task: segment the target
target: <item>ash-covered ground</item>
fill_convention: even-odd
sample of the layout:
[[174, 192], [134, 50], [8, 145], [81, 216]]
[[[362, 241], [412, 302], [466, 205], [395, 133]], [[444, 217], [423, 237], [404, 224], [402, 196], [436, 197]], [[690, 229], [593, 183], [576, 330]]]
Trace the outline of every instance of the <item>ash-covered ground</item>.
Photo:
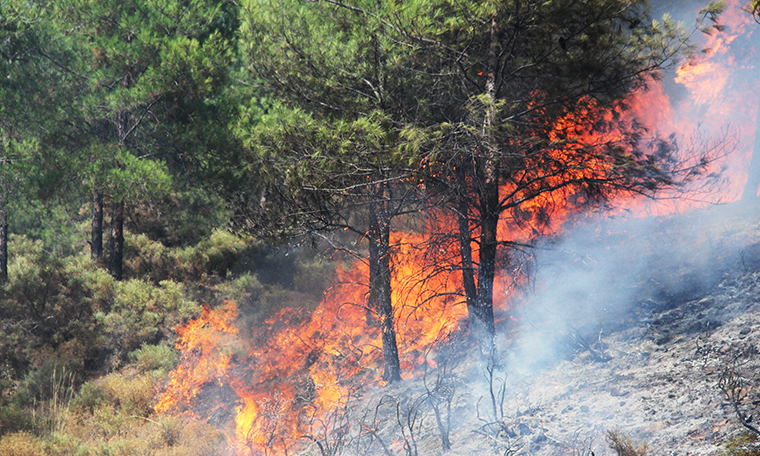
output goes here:
[[[606, 431], [617, 430], [638, 443], [647, 442], [649, 455], [718, 455], [724, 451], [723, 442], [743, 430], [732, 405], [718, 385], [727, 372], [735, 372], [744, 383], [741, 411], [760, 413], [760, 379], [754, 378], [760, 370], [760, 213], [754, 206], [739, 203], [685, 214], [642, 219], [593, 222], [536, 250], [537, 263], [529, 289], [502, 314], [495, 356], [491, 357], [462, 341], [453, 341], [430, 354], [430, 369], [379, 391], [363, 391], [325, 427], [314, 426], [306, 454], [385, 455], [462, 455], [511, 454], [599, 456], [616, 454], [605, 442]], [[443, 448], [448, 438], [450, 450]]]

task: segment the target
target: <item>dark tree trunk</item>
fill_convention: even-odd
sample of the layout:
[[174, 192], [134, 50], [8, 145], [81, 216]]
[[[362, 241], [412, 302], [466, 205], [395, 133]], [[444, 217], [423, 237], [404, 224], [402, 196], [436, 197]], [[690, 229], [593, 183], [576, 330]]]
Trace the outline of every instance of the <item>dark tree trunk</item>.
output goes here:
[[0, 210], [0, 284], [4, 284], [8, 278], [8, 271], [7, 267], [8, 263], [8, 224], [7, 215], [4, 211]]
[[370, 206], [370, 215], [369, 242], [375, 244], [376, 254], [376, 264], [370, 264], [370, 270], [376, 268], [376, 280], [370, 283], [369, 301], [376, 303], [382, 335], [382, 347], [384, 359], [384, 379], [390, 383], [400, 381], [400, 364], [393, 318], [393, 310], [391, 298], [391, 275], [390, 226], [386, 212], [382, 207], [383, 202], [373, 202]]
[[124, 215], [124, 204], [120, 201], [114, 201], [113, 206], [113, 212], [111, 224], [112, 229], [109, 268], [110, 274], [117, 280], [123, 279], [123, 255], [124, 239], [123, 235]]
[[477, 299], [473, 308], [476, 327], [484, 331], [487, 337], [493, 338], [495, 331], [493, 308], [493, 287], [496, 268], [497, 244], [497, 230], [499, 215], [499, 197], [498, 180], [486, 170], [487, 176], [480, 196], [481, 200], [480, 221], [481, 226], [477, 284]]
[[476, 329], [482, 330], [487, 338], [493, 341], [495, 330], [493, 310], [493, 286], [495, 274], [497, 249], [497, 231], [500, 212], [499, 191], [499, 147], [493, 135], [493, 131], [496, 115], [496, 84], [499, 66], [499, 33], [495, 14], [491, 22], [491, 40], [488, 65], [489, 69], [486, 90], [488, 106], [485, 106], [485, 117], [483, 121], [483, 135], [486, 142], [482, 145], [486, 156], [482, 162], [476, 165], [476, 177], [479, 183], [480, 235], [477, 282], [477, 298], [473, 307], [469, 309], [471, 320]]
[[379, 254], [378, 242], [375, 241], [373, 236], [378, 232], [378, 227], [377, 217], [374, 211], [370, 211], [370, 237], [368, 245], [369, 263], [369, 286], [370, 292], [368, 296], [368, 300], [366, 314], [366, 322], [368, 326], [375, 327], [380, 327], [379, 310], [379, 293], [372, 291], [381, 289], [380, 281], [381, 279], [379, 268], [380, 261]]
[[463, 166], [459, 166], [457, 170], [457, 177], [460, 191], [457, 207], [458, 229], [458, 238], [461, 255], [461, 266], [463, 278], [463, 284], [468, 312], [469, 316], [474, 316], [478, 314], [476, 306], [478, 296], [475, 279], [475, 269], [472, 256], [472, 241], [469, 215], [470, 211], [469, 197], [470, 197]]
[[92, 227], [91, 225], [91, 258], [96, 261], [98, 261], [102, 258], [103, 252], [103, 205], [102, 194], [96, 187], [93, 191]]

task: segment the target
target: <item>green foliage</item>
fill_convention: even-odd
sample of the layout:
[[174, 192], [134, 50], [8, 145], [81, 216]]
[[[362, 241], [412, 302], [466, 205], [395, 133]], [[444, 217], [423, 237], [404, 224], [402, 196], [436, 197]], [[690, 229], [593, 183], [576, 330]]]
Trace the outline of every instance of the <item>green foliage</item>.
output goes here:
[[[147, 344], [156, 344], [171, 337], [174, 326], [195, 316], [199, 309], [198, 304], [186, 297], [183, 285], [173, 280], [148, 281], [137, 279], [117, 282], [90, 260], [89, 255], [83, 254], [61, 258], [46, 252], [42, 242], [12, 235], [11, 244], [12, 261], [9, 268], [9, 280], [1, 289], [3, 298], [0, 302], [5, 318], [1, 318], [0, 348], [9, 376], [19, 378], [28, 368], [43, 369], [38, 375], [49, 376], [48, 360], [62, 359], [77, 362], [76, 367], [66, 367], [79, 373], [82, 369], [109, 368], [102, 362], [107, 359], [113, 368], [126, 362], [128, 354]], [[245, 243], [222, 233], [213, 236], [201, 246], [175, 250], [174, 260], [188, 270], [203, 271], [189, 277], [199, 277], [204, 273], [225, 272]], [[181, 279], [187, 279], [190, 274], [183, 272]], [[161, 245], [148, 243], [164, 249]]]
[[21, 404], [16, 401], [8, 403], [0, 403], [0, 436], [10, 433], [32, 428], [33, 419], [32, 410], [26, 406], [28, 404]]
[[223, 201], [218, 196], [200, 189], [183, 188], [176, 181], [172, 193], [159, 198], [152, 198], [130, 207], [130, 216], [126, 223], [127, 232], [138, 234], [144, 234], [152, 241], [159, 242], [167, 247], [185, 247], [196, 244], [209, 236], [220, 226], [224, 226], [229, 218], [229, 214]]
[[87, 258], [78, 256], [61, 258], [47, 254], [40, 241], [33, 241], [25, 237], [12, 235], [9, 249], [12, 259], [9, 265], [9, 278], [0, 291], [3, 298], [0, 304], [5, 316], [0, 322], [5, 327], [0, 336], [0, 351], [11, 366], [19, 373], [28, 365], [42, 365], [49, 356], [86, 363], [96, 358], [100, 339], [98, 329], [92, 315], [101, 303], [92, 291], [108, 291], [110, 279], [97, 271]]
[[71, 409], [73, 413], [80, 415], [93, 414], [96, 409], [100, 408], [103, 403], [107, 400], [107, 396], [104, 390], [92, 382], [86, 382], [80, 389], [71, 402]]
[[[129, 354], [130, 362], [142, 372], [150, 372], [157, 378], [165, 378], [176, 365], [179, 360], [179, 355], [174, 348], [167, 345], [144, 345], [139, 349]], [[154, 375], [151, 371], [157, 371]]]
[[[18, 395], [26, 398], [27, 402], [38, 402], [48, 401], [67, 402], [73, 395], [74, 390], [81, 382], [81, 367], [77, 366], [69, 367], [57, 360], [47, 362], [38, 368], [29, 372], [21, 383]], [[66, 360], [77, 364], [78, 360]]]
[[723, 456], [760, 456], [760, 445], [758, 445], [758, 436], [755, 434], [748, 431], [744, 431], [733, 436], [723, 443], [724, 448]]
[[146, 235], [140, 234], [135, 236], [127, 233], [127, 249], [125, 263], [126, 276], [134, 277], [145, 277], [156, 283], [165, 280], [177, 280], [185, 282], [199, 281], [209, 276], [224, 277], [235, 264], [248, 246], [248, 241], [225, 230], [214, 230], [211, 234], [193, 245], [185, 247], [169, 248], [158, 242], [151, 240]]
[[196, 315], [199, 310], [198, 305], [184, 296], [182, 285], [172, 281], [162, 281], [156, 286], [141, 280], [131, 279], [115, 284], [113, 301], [109, 310], [96, 313], [94, 318], [102, 327], [103, 332], [109, 336], [105, 346], [109, 352], [113, 367], [117, 367], [127, 359], [127, 355], [146, 343], [156, 343], [167, 337], [174, 326]]

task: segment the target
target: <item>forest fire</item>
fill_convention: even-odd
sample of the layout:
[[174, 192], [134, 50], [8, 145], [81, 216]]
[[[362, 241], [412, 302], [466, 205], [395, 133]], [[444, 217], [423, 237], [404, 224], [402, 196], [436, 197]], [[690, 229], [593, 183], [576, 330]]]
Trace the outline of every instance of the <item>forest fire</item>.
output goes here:
[[[338, 270], [336, 281], [312, 315], [288, 307], [266, 321], [260, 328], [250, 328], [251, 340], [241, 340], [235, 303], [215, 309], [204, 308], [202, 315], [177, 329], [177, 348], [183, 356], [155, 410], [196, 412], [194, 405], [208, 384], [221, 384], [235, 392], [235, 431], [228, 438], [237, 455], [284, 454], [304, 439], [313, 441], [345, 424], [330, 419], [332, 412], [346, 407], [368, 387], [382, 384], [382, 340], [375, 309], [367, 308], [369, 267], [362, 261], [345, 262]], [[707, 36], [709, 51], [678, 68], [675, 82], [686, 88], [688, 95], [672, 102], [662, 85], [655, 81], [616, 109], [605, 111], [595, 107], [592, 100], [584, 100], [588, 107], [575, 113], [585, 118], [564, 117], [555, 125], [547, 140], [557, 146], [549, 160], [562, 164], [570, 172], [582, 173], [584, 179], [606, 179], [611, 166], [606, 161], [575, 152], [592, 144], [628, 148], [631, 142], [613, 127], [617, 122], [641, 124], [653, 137], [690, 138], [700, 127], [715, 135], [728, 124], [744, 138], [739, 151], [722, 162], [730, 184], [723, 194], [710, 196], [713, 200], [726, 201], [738, 199], [747, 177], [741, 173], [749, 159], [758, 107], [757, 92], [747, 91], [747, 80], [734, 79], [737, 64], [742, 71], [759, 71], [747, 62], [740, 62], [733, 46], [747, 38], [751, 17], [742, 13], [736, 0], [724, 17], [726, 30]], [[403, 376], [413, 377], [436, 362], [429, 352], [465, 327], [467, 319], [461, 268], [456, 268], [454, 245], [442, 244], [436, 253], [424, 248], [428, 234], [393, 232], [392, 302]], [[557, 234], [579, 214], [567, 201], [573, 196], [563, 187], [519, 204], [512, 215], [499, 220], [502, 241], [526, 242], [538, 235]], [[503, 268], [497, 272], [494, 295], [502, 315], [507, 314], [508, 298], [522, 278], [520, 272]], [[643, 215], [647, 211], [660, 213], [680, 209], [666, 204], [652, 208], [638, 199], [615, 201], [617, 207]], [[456, 222], [441, 215], [428, 232], [456, 232]], [[588, 130], [577, 126], [603, 123], [608, 127]], [[502, 192], [528, 191], [505, 187]], [[535, 177], [527, 174], [518, 179], [529, 180]], [[574, 164], [575, 156], [586, 161]], [[476, 244], [472, 250], [477, 262]]]

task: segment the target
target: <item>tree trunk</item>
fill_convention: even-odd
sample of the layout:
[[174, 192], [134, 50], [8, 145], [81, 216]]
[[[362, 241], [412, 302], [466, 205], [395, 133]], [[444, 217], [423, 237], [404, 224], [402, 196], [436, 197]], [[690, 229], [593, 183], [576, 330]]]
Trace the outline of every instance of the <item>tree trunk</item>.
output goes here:
[[470, 197], [463, 166], [460, 165], [457, 169], [457, 179], [459, 187], [459, 192], [457, 206], [458, 232], [458, 238], [460, 250], [462, 275], [467, 307], [469, 315], [473, 317], [478, 314], [476, 306], [478, 296], [475, 279], [475, 270], [472, 255], [472, 241], [469, 217], [470, 209], [469, 199]]
[[[370, 204], [370, 213], [369, 242], [375, 244], [376, 254], [374, 266], [371, 258], [370, 270], [376, 268], [376, 280], [370, 283], [369, 301], [376, 303], [379, 316], [382, 335], [382, 347], [384, 359], [384, 373], [383, 378], [390, 383], [401, 380], [400, 373], [400, 364], [393, 318], [393, 310], [391, 298], [391, 276], [390, 225], [386, 212], [382, 207], [384, 202], [376, 201]], [[380, 196], [385, 192], [379, 191]]]
[[747, 202], [754, 202], [757, 198], [758, 188], [760, 185], [760, 110], [757, 116], [757, 126], [755, 134], [755, 140], [754, 147], [748, 170], [748, 179], [742, 193], [741, 200]]
[[371, 233], [368, 245], [369, 263], [369, 286], [370, 292], [368, 296], [368, 301], [365, 319], [368, 326], [375, 327], [380, 327], [380, 321], [378, 317], [379, 313], [379, 293], [372, 291], [381, 289], [380, 281], [381, 277], [379, 269], [380, 260], [378, 244], [375, 240], [375, 235], [378, 231], [377, 217], [374, 211], [370, 211], [370, 231]]
[[473, 309], [477, 328], [484, 331], [487, 337], [493, 338], [495, 331], [493, 308], [493, 285], [495, 276], [497, 248], [497, 231], [499, 215], [498, 205], [499, 201], [499, 194], [498, 181], [490, 170], [486, 169], [486, 177], [480, 197], [481, 208], [480, 215], [481, 226], [479, 256], [478, 261], [477, 298]]
[[112, 228], [109, 268], [110, 274], [117, 280], [123, 279], [123, 255], [124, 239], [123, 235], [124, 213], [124, 204], [120, 201], [114, 201], [113, 206], [113, 212], [111, 224]]
[[8, 278], [8, 222], [6, 211], [0, 210], [0, 285], [6, 282]]
[[491, 21], [491, 41], [489, 53], [488, 74], [486, 85], [487, 104], [483, 124], [483, 131], [485, 159], [475, 167], [479, 184], [480, 228], [480, 239], [477, 282], [477, 298], [472, 309], [476, 329], [484, 331], [488, 339], [493, 340], [495, 329], [493, 310], [493, 286], [495, 274], [497, 247], [497, 231], [500, 212], [499, 201], [499, 147], [494, 137], [493, 130], [496, 117], [496, 89], [499, 64], [498, 60], [499, 50], [499, 33], [495, 14]]
[[103, 206], [102, 195], [99, 189], [95, 188], [93, 191], [93, 206], [92, 215], [91, 238], [91, 258], [96, 261], [98, 261], [102, 258], [103, 252]]

